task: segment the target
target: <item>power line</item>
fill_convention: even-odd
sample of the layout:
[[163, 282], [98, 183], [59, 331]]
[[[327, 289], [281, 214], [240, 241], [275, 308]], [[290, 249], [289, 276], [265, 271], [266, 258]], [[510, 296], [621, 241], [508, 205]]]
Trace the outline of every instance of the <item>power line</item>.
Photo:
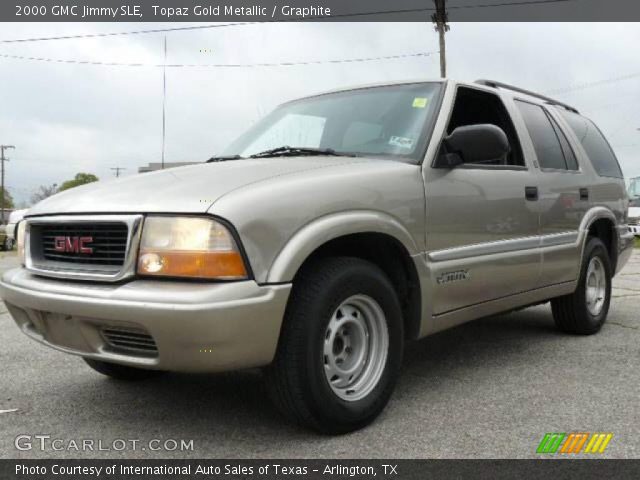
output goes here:
[[71, 59], [60, 59], [41, 57], [34, 57], [18, 55], [0, 54], [0, 58], [28, 61], [34, 61], [54, 63], [72, 64], [102, 66], [123, 67], [142, 67], [165, 68], [243, 68], [266, 67], [282, 67], [312, 65], [367, 62], [427, 56], [439, 53], [435, 51], [433, 52], [421, 52], [406, 54], [372, 57], [309, 61], [269, 63], [239, 64], [162, 64], [140, 63], [131, 63], [88, 61]]
[[28, 38], [10, 39], [0, 40], [2, 44], [52, 41], [78, 39], [97, 38], [134, 35], [160, 33], [178, 31], [186, 31], [208, 29], [240, 26], [253, 25], [261, 22], [239, 22], [237, 23], [213, 24], [196, 26], [182, 27], [177, 27], [158, 29], [137, 30], [131, 31], [84, 34]]
[[472, 5], [468, 5], [448, 6], [447, 9], [464, 9], [487, 8], [491, 8], [505, 6], [518, 6], [539, 5], [544, 4], [563, 3], [572, 2], [578, 0], [526, 0], [519, 2], [489, 3], [484, 4]]
[[573, 92], [599, 86], [631, 79], [640, 78], [640, 73], [633, 73], [626, 75], [599, 80], [589, 82], [585, 82], [551, 90], [545, 93], [554, 94], [560, 94]]
[[[271, 22], [236, 22], [234, 23], [212, 24], [204, 25], [128, 31], [70, 35], [24, 38], [0, 40], [0, 44], [22, 43], [78, 39], [112, 37], [130, 35], [137, 35], [183, 31], [187, 31], [266, 24]], [[425, 8], [388, 10], [339, 14], [328, 16], [318, 16], [304, 17], [305, 21], [322, 20], [329, 20], [339, 18], [348, 18], [366, 16], [375, 16], [393, 14], [432, 12], [436, 11], [436, 7], [424, 7]], [[458, 10], [480, 8], [491, 8], [509, 6], [517, 6], [536, 5], [573, 2], [577, 0], [526, 0], [519, 2], [488, 3], [476, 5], [453, 5], [446, 8]], [[277, 23], [290, 23], [300, 21], [302, 18], [280, 19]]]

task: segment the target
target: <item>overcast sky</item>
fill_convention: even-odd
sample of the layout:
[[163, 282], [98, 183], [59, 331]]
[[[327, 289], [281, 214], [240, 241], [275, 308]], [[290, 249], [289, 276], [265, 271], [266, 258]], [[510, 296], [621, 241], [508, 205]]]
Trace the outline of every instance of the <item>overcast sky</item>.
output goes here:
[[[113, 177], [112, 167], [126, 167], [124, 174], [135, 174], [138, 167], [161, 159], [162, 68], [77, 65], [0, 58], [0, 143], [17, 145], [7, 166], [7, 185], [16, 200], [26, 200], [40, 184], [60, 183], [81, 171], [94, 173], [104, 180]], [[637, 48], [640, 43], [640, 24], [454, 23], [447, 35], [448, 76], [462, 80], [491, 78], [542, 92], [564, 90], [554, 96], [573, 105], [597, 122], [613, 144], [626, 176], [640, 175], [640, 65]], [[409, 78], [433, 78], [439, 75], [438, 55], [371, 62], [282, 67], [235, 68], [167, 68], [167, 115], [166, 162], [201, 161], [218, 152], [247, 127], [282, 101], [317, 92], [350, 85]], [[240, 64], [329, 60], [384, 56], [437, 51], [439, 41], [430, 23], [303, 23], [295, 24], [264, 24], [168, 33], [168, 64]], [[162, 64], [162, 33], [27, 43], [0, 44], [0, 54], [108, 62]], [[1, 39], [174, 27], [180, 24], [4, 24], [0, 32]], [[587, 88], [575, 88], [604, 80], [608, 81]]]

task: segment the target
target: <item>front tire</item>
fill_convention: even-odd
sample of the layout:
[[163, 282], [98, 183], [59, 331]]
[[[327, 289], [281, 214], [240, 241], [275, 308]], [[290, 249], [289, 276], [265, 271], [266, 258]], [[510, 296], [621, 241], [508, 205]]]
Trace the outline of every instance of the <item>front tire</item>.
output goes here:
[[276, 406], [285, 416], [299, 424], [327, 434], [341, 434], [361, 428], [373, 421], [386, 405], [393, 391], [401, 366], [403, 350], [403, 325], [401, 309], [393, 286], [385, 273], [372, 263], [357, 258], [342, 257], [324, 259], [304, 269], [296, 278], [287, 309], [276, 358], [266, 372], [267, 387]]
[[163, 372], [161, 371], [151, 370], [132, 367], [113, 363], [105, 362], [83, 357], [83, 360], [94, 370], [104, 375], [117, 380], [128, 381], [138, 381], [157, 376]]
[[594, 334], [599, 331], [606, 320], [611, 299], [612, 269], [607, 249], [600, 239], [593, 237], [588, 239], [584, 252], [578, 286], [574, 293], [561, 297], [552, 300], [552, 310], [556, 326], [562, 331], [569, 333], [584, 335]]

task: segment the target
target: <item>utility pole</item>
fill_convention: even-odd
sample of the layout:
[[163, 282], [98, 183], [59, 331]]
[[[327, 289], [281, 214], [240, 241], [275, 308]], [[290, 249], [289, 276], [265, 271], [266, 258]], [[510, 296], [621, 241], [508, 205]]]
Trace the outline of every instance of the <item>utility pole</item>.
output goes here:
[[119, 178], [120, 172], [127, 169], [124, 167], [111, 167], [110, 169], [114, 171], [115, 173], [116, 178]]
[[432, 16], [432, 21], [435, 25], [435, 29], [439, 34], [440, 71], [441, 78], [446, 78], [446, 57], [445, 34], [450, 28], [447, 23], [448, 17], [445, 6], [447, 0], [434, 0], [436, 11]]
[[166, 126], [166, 75], [167, 53], [167, 38], [168, 37], [164, 36], [164, 45], [163, 43], [164, 50], [163, 73], [163, 87], [162, 110], [162, 143], [161, 164], [161, 168], [164, 169], [165, 167], [165, 148]]
[[0, 145], [0, 157], [1, 167], [0, 166], [1, 173], [1, 183], [2, 197], [0, 200], [1, 204], [0, 211], [0, 223], [4, 225], [5, 217], [5, 200], [6, 196], [5, 187], [5, 161], [8, 161], [9, 159], [5, 157], [5, 150], [11, 149], [15, 149], [15, 146], [11, 145]]

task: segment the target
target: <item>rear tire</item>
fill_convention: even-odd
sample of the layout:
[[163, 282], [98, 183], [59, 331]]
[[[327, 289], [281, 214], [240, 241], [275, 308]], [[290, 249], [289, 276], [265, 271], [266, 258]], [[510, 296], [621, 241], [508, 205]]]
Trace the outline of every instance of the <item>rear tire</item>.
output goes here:
[[401, 309], [393, 286], [382, 270], [372, 263], [356, 258], [340, 257], [324, 259], [307, 267], [297, 276], [286, 311], [283, 327], [275, 360], [265, 371], [268, 391], [278, 410], [286, 417], [299, 424], [327, 434], [342, 434], [364, 427], [376, 418], [386, 405], [394, 389], [401, 366], [403, 351], [403, 325]]
[[584, 252], [578, 285], [574, 293], [553, 299], [551, 303], [554, 319], [557, 327], [562, 331], [573, 334], [588, 335], [597, 333], [606, 320], [609, 308], [611, 296], [612, 272], [610, 259], [606, 247], [600, 239], [591, 236], [587, 242]]
[[94, 370], [104, 375], [118, 380], [129, 381], [138, 381], [157, 376], [163, 373], [162, 371], [144, 369], [106, 362], [83, 357], [83, 360]]

